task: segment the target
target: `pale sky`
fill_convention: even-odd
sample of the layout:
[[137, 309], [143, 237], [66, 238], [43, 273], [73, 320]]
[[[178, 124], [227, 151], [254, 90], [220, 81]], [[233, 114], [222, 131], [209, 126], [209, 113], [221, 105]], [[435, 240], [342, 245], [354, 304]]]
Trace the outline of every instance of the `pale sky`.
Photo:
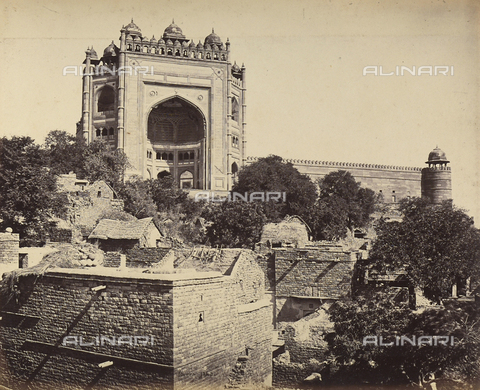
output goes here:
[[[100, 56], [113, 39], [118, 46], [121, 26], [129, 23], [132, 17], [145, 36], [160, 38], [173, 17], [187, 38], [202, 42], [213, 27], [222, 40], [230, 39], [232, 59], [247, 67], [247, 147], [249, 156], [265, 156], [272, 153], [287, 158], [348, 162], [359, 162], [423, 167], [430, 151], [437, 145], [445, 151], [451, 163], [454, 202], [480, 221], [479, 131], [479, 18], [480, 2], [476, 0], [400, 0], [396, 1], [340, 0], [225, 0], [125, 1], [121, 0], [67, 1], [3, 0], [0, 33], [0, 136], [28, 135], [42, 143], [49, 130], [60, 129], [73, 133], [81, 114], [81, 76], [62, 76], [62, 68], [82, 64], [87, 47], [92, 45]], [[396, 66], [453, 66], [453, 75], [389, 76], [362, 75], [365, 66], [382, 66], [385, 74], [394, 71]]]

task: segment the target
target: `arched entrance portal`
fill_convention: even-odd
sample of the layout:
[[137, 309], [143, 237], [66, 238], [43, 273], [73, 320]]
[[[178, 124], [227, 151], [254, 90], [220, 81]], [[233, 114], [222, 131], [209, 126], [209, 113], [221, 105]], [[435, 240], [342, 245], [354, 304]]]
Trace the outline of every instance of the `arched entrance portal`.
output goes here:
[[153, 151], [155, 169], [157, 174], [163, 171], [170, 172], [181, 188], [192, 188], [202, 189], [204, 184], [204, 174], [205, 160], [204, 156], [205, 122], [203, 115], [194, 105], [179, 97], [174, 97], [160, 103], [151, 110], [148, 118], [147, 137]]

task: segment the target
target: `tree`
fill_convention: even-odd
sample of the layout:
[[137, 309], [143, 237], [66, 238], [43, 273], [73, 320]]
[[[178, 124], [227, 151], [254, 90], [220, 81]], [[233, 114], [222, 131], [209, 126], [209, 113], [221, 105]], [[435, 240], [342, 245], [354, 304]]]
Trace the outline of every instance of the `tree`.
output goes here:
[[[473, 389], [474, 384], [480, 379], [480, 321], [480, 309], [473, 303], [450, 303], [444, 307], [415, 312], [410, 311], [406, 304], [396, 304], [393, 299], [393, 294], [386, 292], [374, 292], [350, 301], [339, 301], [332, 306], [329, 312], [331, 320], [335, 322], [335, 336], [329, 340], [329, 347], [332, 354], [331, 375], [327, 380], [336, 384], [342, 383], [359, 385], [363, 383], [383, 385], [411, 385], [424, 389], [434, 376], [438, 389]], [[396, 344], [397, 338], [402, 336], [417, 340], [414, 346], [406, 342]], [[432, 345], [417, 343], [420, 336], [432, 336]], [[434, 342], [433, 336], [448, 336], [447, 345]], [[370, 343], [364, 344], [364, 337], [377, 336], [377, 345]], [[379, 336], [383, 337], [382, 346], [379, 340]], [[455, 340], [452, 346], [451, 337]], [[391, 346], [384, 345], [394, 342]]]
[[162, 178], [153, 179], [149, 181], [149, 187], [152, 198], [156, 205], [159, 212], [165, 212], [173, 210], [185, 202], [188, 202], [188, 196], [187, 192], [179, 188], [172, 176], [169, 175]]
[[65, 131], [57, 130], [52, 130], [47, 136], [43, 146], [47, 159], [47, 164], [50, 168], [52, 173], [57, 174], [65, 174], [72, 172], [81, 173], [81, 168], [83, 165], [83, 155], [85, 151], [86, 145], [83, 138], [77, 138]]
[[113, 150], [105, 141], [98, 139], [100, 140], [95, 140], [86, 147], [83, 154], [83, 160], [81, 169], [79, 171], [81, 176], [92, 182], [103, 180], [111, 186], [115, 190], [119, 189], [122, 185], [124, 178], [125, 171], [129, 165], [126, 155], [121, 149]]
[[316, 200], [316, 188], [308, 176], [302, 174], [290, 163], [283, 162], [282, 157], [271, 155], [265, 158], [261, 158], [257, 161], [243, 168], [239, 171], [238, 180], [233, 187], [232, 192], [237, 192], [243, 194], [246, 192], [286, 192], [286, 203], [271, 203], [265, 206], [265, 211], [269, 220], [272, 221], [281, 219], [287, 215], [299, 215], [304, 219]]
[[138, 176], [130, 177], [127, 182], [120, 186], [118, 192], [119, 197], [124, 200], [124, 210], [137, 218], [155, 217], [157, 213], [157, 206], [153, 200], [151, 190], [151, 186], [149, 181], [145, 180]]
[[464, 211], [453, 206], [452, 201], [446, 201], [439, 205], [434, 205], [423, 199], [415, 198], [411, 200], [404, 200], [399, 203], [403, 218], [401, 222], [387, 222], [381, 219], [377, 227], [378, 236], [373, 245], [370, 257], [377, 268], [384, 270], [404, 270], [408, 272], [409, 276], [417, 286], [423, 288], [430, 298], [434, 298], [438, 301], [443, 297], [449, 296], [453, 285], [470, 277], [480, 277], [480, 231], [474, 227], [472, 218], [467, 215]]
[[253, 249], [255, 243], [259, 242], [263, 226], [266, 220], [266, 217], [263, 211], [263, 205], [258, 202], [252, 202], [236, 201], [230, 202], [226, 201], [221, 204], [205, 210], [203, 216], [212, 223], [207, 228], [207, 235], [212, 246], [240, 247]]
[[44, 164], [46, 158], [45, 153], [30, 137], [14, 137], [10, 139], [4, 137], [0, 139], [0, 215], [2, 228], [11, 227], [20, 234], [22, 244], [35, 245], [41, 245], [46, 239], [49, 229], [54, 224], [50, 222], [52, 217], [64, 213], [67, 200], [56, 192], [56, 177]]
[[314, 239], [335, 239], [344, 238], [349, 230], [352, 236], [355, 228], [362, 228], [367, 226], [370, 221], [370, 217], [375, 209], [375, 205], [377, 198], [373, 190], [361, 187], [359, 182], [356, 182], [353, 176], [347, 171], [339, 170], [328, 174], [322, 179], [318, 181], [320, 192], [316, 208], [310, 214], [309, 219], [313, 228]]

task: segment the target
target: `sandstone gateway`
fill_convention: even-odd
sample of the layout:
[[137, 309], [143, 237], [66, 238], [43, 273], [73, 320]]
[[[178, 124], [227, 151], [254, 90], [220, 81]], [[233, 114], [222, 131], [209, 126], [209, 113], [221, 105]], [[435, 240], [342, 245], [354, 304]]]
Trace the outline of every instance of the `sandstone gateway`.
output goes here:
[[[240, 68], [230, 57], [230, 43], [227, 37], [225, 42], [213, 31], [198, 43], [186, 38], [181, 28], [173, 22], [165, 30], [160, 39], [146, 37], [133, 21], [122, 28], [119, 47], [112, 41], [100, 58], [93, 48], [87, 50], [84, 63], [82, 117], [77, 126], [77, 136], [83, 136], [88, 143], [98, 138], [105, 140], [113, 147], [123, 149], [132, 165], [128, 175], [136, 174], [146, 179], [172, 175], [182, 188], [221, 191], [230, 191], [241, 166], [257, 160], [246, 156], [246, 69], [243, 64]], [[437, 202], [451, 197], [450, 169], [444, 153], [436, 147], [428, 159], [428, 168], [407, 167], [305, 160], [289, 160], [299, 171], [314, 178], [320, 178], [333, 171], [341, 169], [348, 170], [363, 185], [383, 194], [385, 203], [395, 203], [403, 197], [426, 196]]]

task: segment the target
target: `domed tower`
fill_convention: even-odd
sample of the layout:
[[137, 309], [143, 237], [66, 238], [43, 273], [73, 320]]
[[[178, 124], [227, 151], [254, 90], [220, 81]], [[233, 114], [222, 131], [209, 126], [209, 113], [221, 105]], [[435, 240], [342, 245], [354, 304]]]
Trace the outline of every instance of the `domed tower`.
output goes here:
[[185, 36], [182, 30], [174, 21], [165, 28], [159, 39], [147, 38], [138, 25], [132, 21], [122, 28], [119, 47], [113, 42], [106, 47], [101, 58], [90, 48], [86, 51], [81, 122], [78, 128], [78, 135], [83, 136], [88, 143], [98, 139], [107, 142], [113, 148], [123, 149], [128, 158], [130, 165], [125, 176], [139, 175], [145, 178], [153, 178], [171, 175], [183, 189], [229, 191], [237, 178], [239, 169], [246, 164], [246, 68], [230, 61], [230, 43], [227, 37], [225, 42], [213, 31], [197, 44]]
[[422, 191], [422, 197], [429, 199], [433, 204], [438, 204], [445, 200], [452, 198], [451, 179], [451, 169], [447, 164], [449, 163], [444, 152], [437, 146], [429, 155], [426, 164], [428, 164], [428, 168], [422, 169], [421, 187]]

